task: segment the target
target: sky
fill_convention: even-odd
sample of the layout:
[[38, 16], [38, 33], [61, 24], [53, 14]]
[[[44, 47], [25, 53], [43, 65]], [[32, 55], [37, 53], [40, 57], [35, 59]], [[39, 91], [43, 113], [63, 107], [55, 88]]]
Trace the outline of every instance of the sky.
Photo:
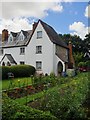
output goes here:
[[10, 31], [17, 32], [21, 30], [28, 30], [32, 29], [32, 25], [33, 23], [38, 21], [38, 19], [40, 19], [45, 22], [51, 26], [55, 29], [57, 33], [62, 34], [66, 34], [77, 35], [84, 39], [86, 34], [87, 34], [90, 29], [90, 22], [89, 24], [90, 18], [90, 12], [88, 12], [90, 9], [90, 5], [87, 0], [86, 1], [86, 2], [70, 0], [48, 0], [48, 3], [47, 0], [42, 0], [43, 2], [38, 1], [36, 0], [30, 1], [28, 2], [27, 0], [23, 1], [22, 0], [17, 2], [17, 0], [13, 1], [14, 0], [9, 1], [5, 0], [5, 1], [0, 2], [0, 12], [1, 10], [0, 17], [0, 33], [1, 33], [3, 29], [7, 29]]

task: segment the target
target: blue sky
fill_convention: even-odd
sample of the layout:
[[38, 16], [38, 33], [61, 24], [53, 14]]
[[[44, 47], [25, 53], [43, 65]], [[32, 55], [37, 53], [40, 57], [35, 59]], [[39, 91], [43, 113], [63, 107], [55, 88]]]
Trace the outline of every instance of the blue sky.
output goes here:
[[71, 3], [62, 3], [62, 4], [64, 8], [65, 9], [61, 12], [63, 13], [59, 13], [58, 11], [58, 13], [50, 11], [48, 12], [48, 16], [42, 19], [43, 20], [55, 28], [57, 32], [61, 32], [63, 34], [72, 32], [69, 30], [69, 25], [74, 23], [75, 22], [82, 22], [86, 25], [84, 26], [88, 26], [88, 21], [87, 17], [84, 16], [86, 15], [84, 15], [86, 7], [88, 4], [87, 2], [73, 2]]
[[[7, 2], [2, 3], [2, 12], [3, 20], [0, 19], [0, 32], [5, 28], [9, 30], [10, 31], [17, 32], [21, 30], [21, 29], [26, 30], [30, 29], [32, 28], [32, 24], [38, 20], [39, 19], [43, 20], [45, 22], [50, 25], [59, 33], [63, 34], [67, 34], [69, 33], [73, 35], [78, 35], [83, 39], [84, 39], [86, 34], [88, 33], [88, 29], [90, 29], [90, 24], [88, 27], [88, 18], [90, 21], [90, 12], [88, 15], [88, 10], [90, 10], [90, 4], [87, 3], [89, 2], [70, 2], [70, 0], [66, 0], [69, 2], [61, 2], [61, 0], [56, 0], [59, 2]], [[55, 0], [51, 0], [53, 1]]]

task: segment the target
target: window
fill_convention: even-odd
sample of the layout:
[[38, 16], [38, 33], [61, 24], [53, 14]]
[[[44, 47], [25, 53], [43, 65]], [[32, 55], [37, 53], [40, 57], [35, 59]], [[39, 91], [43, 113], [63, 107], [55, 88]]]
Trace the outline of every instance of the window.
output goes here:
[[41, 61], [37, 61], [36, 64], [36, 70], [41, 70], [42, 68], [42, 62]]
[[21, 56], [23, 54], [25, 54], [25, 48], [20, 48], [20, 52]]
[[0, 55], [3, 55], [3, 49], [0, 49]]
[[37, 38], [42, 38], [42, 31], [37, 31]]
[[10, 37], [10, 43], [12, 41], [12, 37]]
[[20, 64], [23, 65], [26, 63], [24, 61], [20, 61]]
[[42, 46], [36, 46], [36, 54], [42, 53]]
[[24, 40], [24, 36], [22, 34], [20, 37], [21, 42], [22, 41]]

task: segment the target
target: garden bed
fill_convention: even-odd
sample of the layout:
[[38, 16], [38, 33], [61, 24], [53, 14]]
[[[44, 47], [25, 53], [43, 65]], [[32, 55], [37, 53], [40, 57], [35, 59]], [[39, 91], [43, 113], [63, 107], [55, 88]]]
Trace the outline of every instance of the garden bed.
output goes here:
[[45, 87], [44, 85], [39, 85], [34, 87], [30, 85], [29, 86], [18, 88], [17, 88], [7, 91], [6, 92], [8, 96], [9, 97], [13, 99], [19, 98], [29, 95], [31, 95], [42, 91], [46, 88]]

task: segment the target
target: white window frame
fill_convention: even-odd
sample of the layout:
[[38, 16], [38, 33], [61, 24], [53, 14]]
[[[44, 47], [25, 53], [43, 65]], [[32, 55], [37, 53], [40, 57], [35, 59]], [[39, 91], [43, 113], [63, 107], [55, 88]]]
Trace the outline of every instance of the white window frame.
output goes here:
[[42, 46], [36, 46], [36, 54], [41, 54], [42, 52]]
[[21, 48], [20, 49], [20, 55], [25, 55], [25, 48], [23, 47]]
[[42, 61], [36, 61], [36, 70], [42, 70]]
[[42, 31], [37, 31], [37, 39], [42, 38]]

